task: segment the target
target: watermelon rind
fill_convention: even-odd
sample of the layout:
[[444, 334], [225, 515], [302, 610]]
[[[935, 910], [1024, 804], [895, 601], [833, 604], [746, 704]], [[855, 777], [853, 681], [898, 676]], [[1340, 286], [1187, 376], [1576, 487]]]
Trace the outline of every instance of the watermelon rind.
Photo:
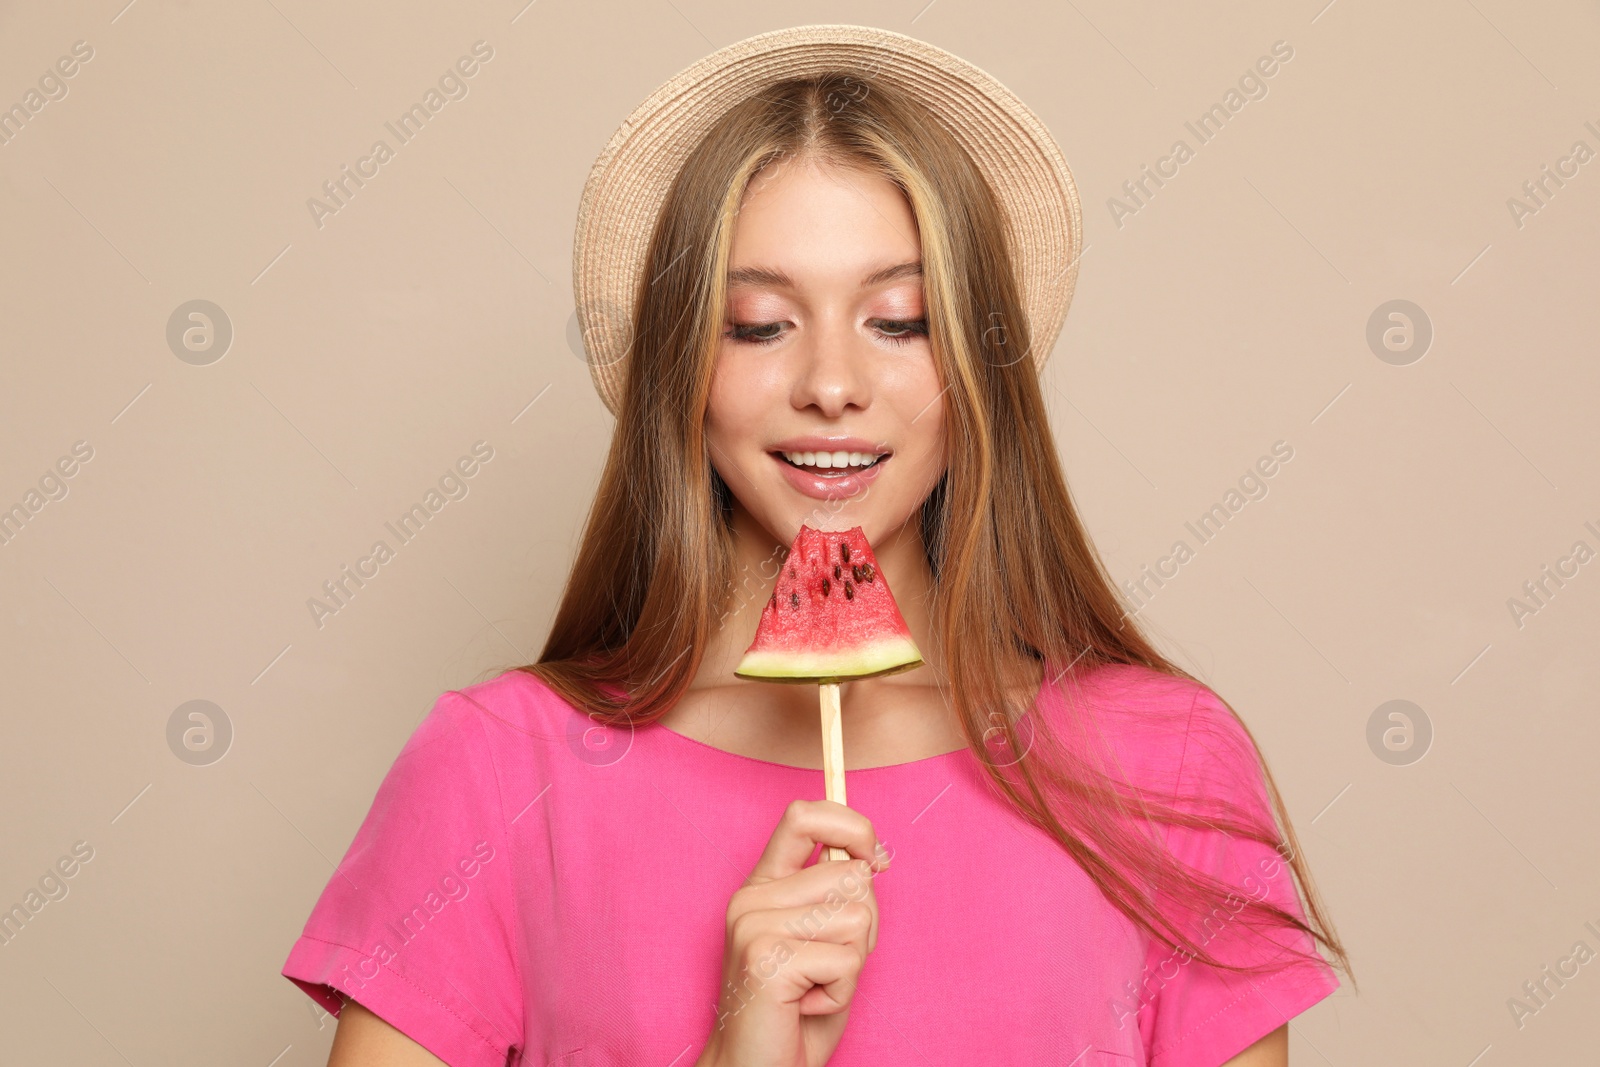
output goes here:
[[746, 654], [735, 673], [739, 677], [755, 680], [814, 684], [833, 681], [847, 681], [896, 673], [921, 666], [923, 660], [913, 641], [899, 637], [890, 637], [858, 649], [852, 649], [849, 654], [753, 650]]
[[923, 661], [861, 527], [841, 531], [820, 531], [803, 524], [790, 546], [751, 643], [733, 673], [749, 680], [819, 684], [892, 674], [922, 665]]

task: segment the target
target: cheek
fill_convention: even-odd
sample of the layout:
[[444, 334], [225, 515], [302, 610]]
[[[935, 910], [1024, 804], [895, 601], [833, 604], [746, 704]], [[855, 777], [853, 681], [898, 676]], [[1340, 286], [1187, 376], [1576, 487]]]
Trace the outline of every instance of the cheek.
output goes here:
[[719, 359], [714, 371], [707, 403], [707, 421], [708, 431], [723, 439], [735, 434], [745, 415], [744, 391], [743, 383], [739, 381], [737, 364], [727, 359]]
[[948, 392], [939, 380], [937, 372], [930, 359], [925, 365], [908, 370], [891, 385], [895, 395], [894, 404], [904, 421], [904, 445], [917, 458], [919, 464], [942, 470], [944, 465], [944, 443]]
[[912, 426], [914, 447], [919, 458], [919, 464], [930, 479], [930, 486], [947, 467], [945, 418], [942, 398], [932, 405]]
[[706, 432], [713, 445], [725, 454], [733, 454], [760, 445], [762, 427], [767, 424], [772, 401], [770, 394], [772, 385], [753, 374], [749, 364], [734, 357], [721, 357], [715, 367], [707, 404]]

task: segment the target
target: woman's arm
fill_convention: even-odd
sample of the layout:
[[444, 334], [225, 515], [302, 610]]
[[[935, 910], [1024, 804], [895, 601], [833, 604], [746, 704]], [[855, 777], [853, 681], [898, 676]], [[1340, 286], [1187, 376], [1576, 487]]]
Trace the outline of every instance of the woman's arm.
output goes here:
[[382, 1019], [353, 1000], [347, 1000], [339, 1016], [328, 1067], [447, 1067], [444, 1062]]
[[[1222, 1067], [1288, 1067], [1288, 1029], [1286, 1023], [1262, 1038], [1245, 1050], [1225, 1063]], [[404, 1061], [408, 1064], [412, 1061]]]

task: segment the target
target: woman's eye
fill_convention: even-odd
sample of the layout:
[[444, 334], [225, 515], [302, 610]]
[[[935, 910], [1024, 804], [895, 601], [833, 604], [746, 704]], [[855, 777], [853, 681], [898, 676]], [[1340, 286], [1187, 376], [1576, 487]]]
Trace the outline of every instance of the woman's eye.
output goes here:
[[759, 331], [776, 330], [784, 324], [775, 322], [762, 324], [734, 324], [730, 329], [727, 335], [738, 341], [759, 344], [770, 344], [779, 339], [780, 334], [764, 334]]
[[917, 320], [876, 320], [879, 331], [887, 340], [897, 344], [907, 343], [917, 337], [927, 335], [928, 327], [925, 319]]
[[[894, 344], [904, 344], [929, 333], [926, 319], [912, 320], [893, 320], [877, 319], [870, 322], [884, 340]], [[771, 344], [781, 339], [782, 329], [786, 324], [781, 322], [758, 324], [732, 324], [726, 336], [738, 342], [761, 345]]]

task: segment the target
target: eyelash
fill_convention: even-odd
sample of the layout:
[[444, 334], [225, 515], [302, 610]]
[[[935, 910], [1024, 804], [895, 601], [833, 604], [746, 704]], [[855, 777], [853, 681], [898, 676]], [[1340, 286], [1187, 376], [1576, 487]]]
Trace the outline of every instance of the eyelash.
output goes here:
[[[893, 320], [877, 319], [872, 321], [886, 326], [907, 331], [899, 334], [886, 334], [879, 331], [884, 340], [894, 345], [904, 345], [919, 337], [927, 337], [928, 329], [926, 319], [912, 320]], [[768, 328], [782, 323], [763, 323], [761, 324], [736, 324], [724, 335], [740, 343], [759, 345], [767, 345], [775, 343], [783, 337], [781, 333], [771, 337], [757, 337], [752, 335], [751, 331]]]

